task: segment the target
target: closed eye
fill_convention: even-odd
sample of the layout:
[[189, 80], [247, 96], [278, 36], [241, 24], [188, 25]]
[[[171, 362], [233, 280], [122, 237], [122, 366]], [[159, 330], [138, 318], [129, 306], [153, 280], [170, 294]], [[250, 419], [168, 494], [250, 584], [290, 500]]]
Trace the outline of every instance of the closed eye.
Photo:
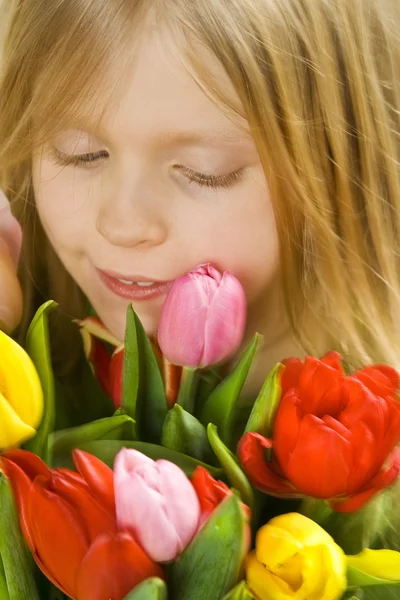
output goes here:
[[[207, 174], [193, 170], [183, 165], [175, 165], [175, 169], [181, 172], [184, 177], [191, 183], [195, 183], [201, 187], [210, 188], [226, 188], [233, 187], [236, 183], [240, 181], [243, 174], [243, 169], [239, 169], [235, 171], [219, 175]], [[73, 155], [64, 154], [55, 148], [51, 148], [51, 156], [56, 164], [65, 167], [72, 166], [76, 167], [89, 168], [94, 163], [109, 157], [109, 153], [105, 150], [83, 154]]]

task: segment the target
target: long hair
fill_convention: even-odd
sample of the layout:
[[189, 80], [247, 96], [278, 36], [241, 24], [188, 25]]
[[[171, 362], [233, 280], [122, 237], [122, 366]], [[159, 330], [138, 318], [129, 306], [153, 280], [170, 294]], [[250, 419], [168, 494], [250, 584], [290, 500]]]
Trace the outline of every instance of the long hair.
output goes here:
[[[200, 87], [228, 113], [240, 110], [248, 120], [271, 191], [280, 241], [284, 296], [293, 330], [307, 352], [318, 355], [329, 349], [338, 349], [352, 369], [368, 361], [388, 362], [400, 369], [400, 46], [399, 42], [400, 2], [390, 0], [195, 0], [5, 0], [0, 92], [0, 185], [9, 197], [24, 227], [24, 250], [21, 274], [26, 303], [23, 329], [30, 319], [39, 295], [57, 300], [66, 316], [80, 316], [84, 309], [82, 294], [58, 260], [37, 219], [31, 176], [31, 157], [34, 149], [63, 129], [69, 117], [91, 117], [100, 100], [104, 110], [123, 79], [123, 70], [129, 67], [132, 42], [144, 19], [150, 17], [173, 31], [179, 54]], [[232, 106], [200, 58], [199, 45], [213, 54], [227, 72], [241, 102], [241, 108]], [[110, 78], [109, 67], [117, 60], [121, 66], [120, 80]]]

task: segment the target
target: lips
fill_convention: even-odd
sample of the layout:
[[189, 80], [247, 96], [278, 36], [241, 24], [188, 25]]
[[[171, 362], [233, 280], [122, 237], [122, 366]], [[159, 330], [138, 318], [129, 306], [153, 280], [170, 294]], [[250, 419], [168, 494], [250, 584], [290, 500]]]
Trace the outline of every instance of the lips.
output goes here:
[[97, 270], [100, 279], [107, 288], [115, 294], [120, 297], [136, 301], [143, 300], [149, 300], [167, 294], [169, 289], [174, 281], [153, 281], [141, 275], [124, 275], [105, 271]]

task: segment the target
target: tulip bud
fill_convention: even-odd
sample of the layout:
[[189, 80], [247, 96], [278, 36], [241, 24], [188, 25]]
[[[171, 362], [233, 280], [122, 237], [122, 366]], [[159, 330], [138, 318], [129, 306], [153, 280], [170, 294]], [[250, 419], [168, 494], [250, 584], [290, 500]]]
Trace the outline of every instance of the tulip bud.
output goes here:
[[161, 314], [158, 335], [158, 342], [163, 353], [171, 363], [191, 367], [203, 367], [213, 365], [226, 359], [238, 349], [242, 341], [246, 319], [246, 300], [244, 291], [240, 283], [230, 272], [226, 271], [222, 274], [209, 264], [199, 266], [174, 282], [164, 303]]
[[2, 426], [0, 433], [0, 449], [5, 449], [16, 446], [36, 435], [36, 429], [41, 420], [43, 411], [43, 395], [40, 380], [35, 368], [28, 354], [14, 341], [4, 333], [0, 331], [0, 353], [1, 357], [0, 368], [0, 417]]
[[200, 505], [194, 488], [182, 470], [174, 464], [165, 460], [154, 461], [134, 449], [122, 449], [117, 456], [114, 465], [114, 479], [117, 521], [120, 529], [131, 531], [142, 547], [155, 562], [165, 562], [173, 560], [183, 551], [197, 531], [200, 515]]
[[256, 549], [248, 556], [246, 568], [247, 582], [251, 590], [259, 600], [292, 599], [309, 598], [329, 600], [339, 600], [346, 588], [346, 571], [345, 556], [342, 550], [327, 533], [318, 524], [304, 516], [296, 513], [288, 513], [274, 518], [257, 532]]

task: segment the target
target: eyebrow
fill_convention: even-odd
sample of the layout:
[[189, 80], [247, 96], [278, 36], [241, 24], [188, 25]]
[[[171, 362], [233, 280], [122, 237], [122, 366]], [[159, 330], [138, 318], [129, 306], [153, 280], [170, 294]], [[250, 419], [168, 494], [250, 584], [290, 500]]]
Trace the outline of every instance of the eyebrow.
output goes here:
[[250, 133], [245, 131], [244, 129], [237, 129], [236, 131], [227, 129], [215, 129], [213, 130], [172, 131], [164, 132], [158, 136], [158, 140], [161, 144], [192, 145], [216, 145], [222, 143], [232, 144], [251, 140]]
[[[161, 132], [155, 139], [156, 143], [162, 145], [179, 145], [183, 146], [206, 145], [217, 145], [222, 143], [231, 144], [247, 142], [251, 142], [252, 138], [249, 130], [244, 127], [236, 126], [235, 129], [223, 128], [223, 127], [210, 130], [205, 129], [181, 130], [173, 130]], [[107, 137], [110, 131], [100, 123], [91, 122], [86, 124], [82, 121], [76, 119], [70, 128], [89, 132], [102, 138]]]

